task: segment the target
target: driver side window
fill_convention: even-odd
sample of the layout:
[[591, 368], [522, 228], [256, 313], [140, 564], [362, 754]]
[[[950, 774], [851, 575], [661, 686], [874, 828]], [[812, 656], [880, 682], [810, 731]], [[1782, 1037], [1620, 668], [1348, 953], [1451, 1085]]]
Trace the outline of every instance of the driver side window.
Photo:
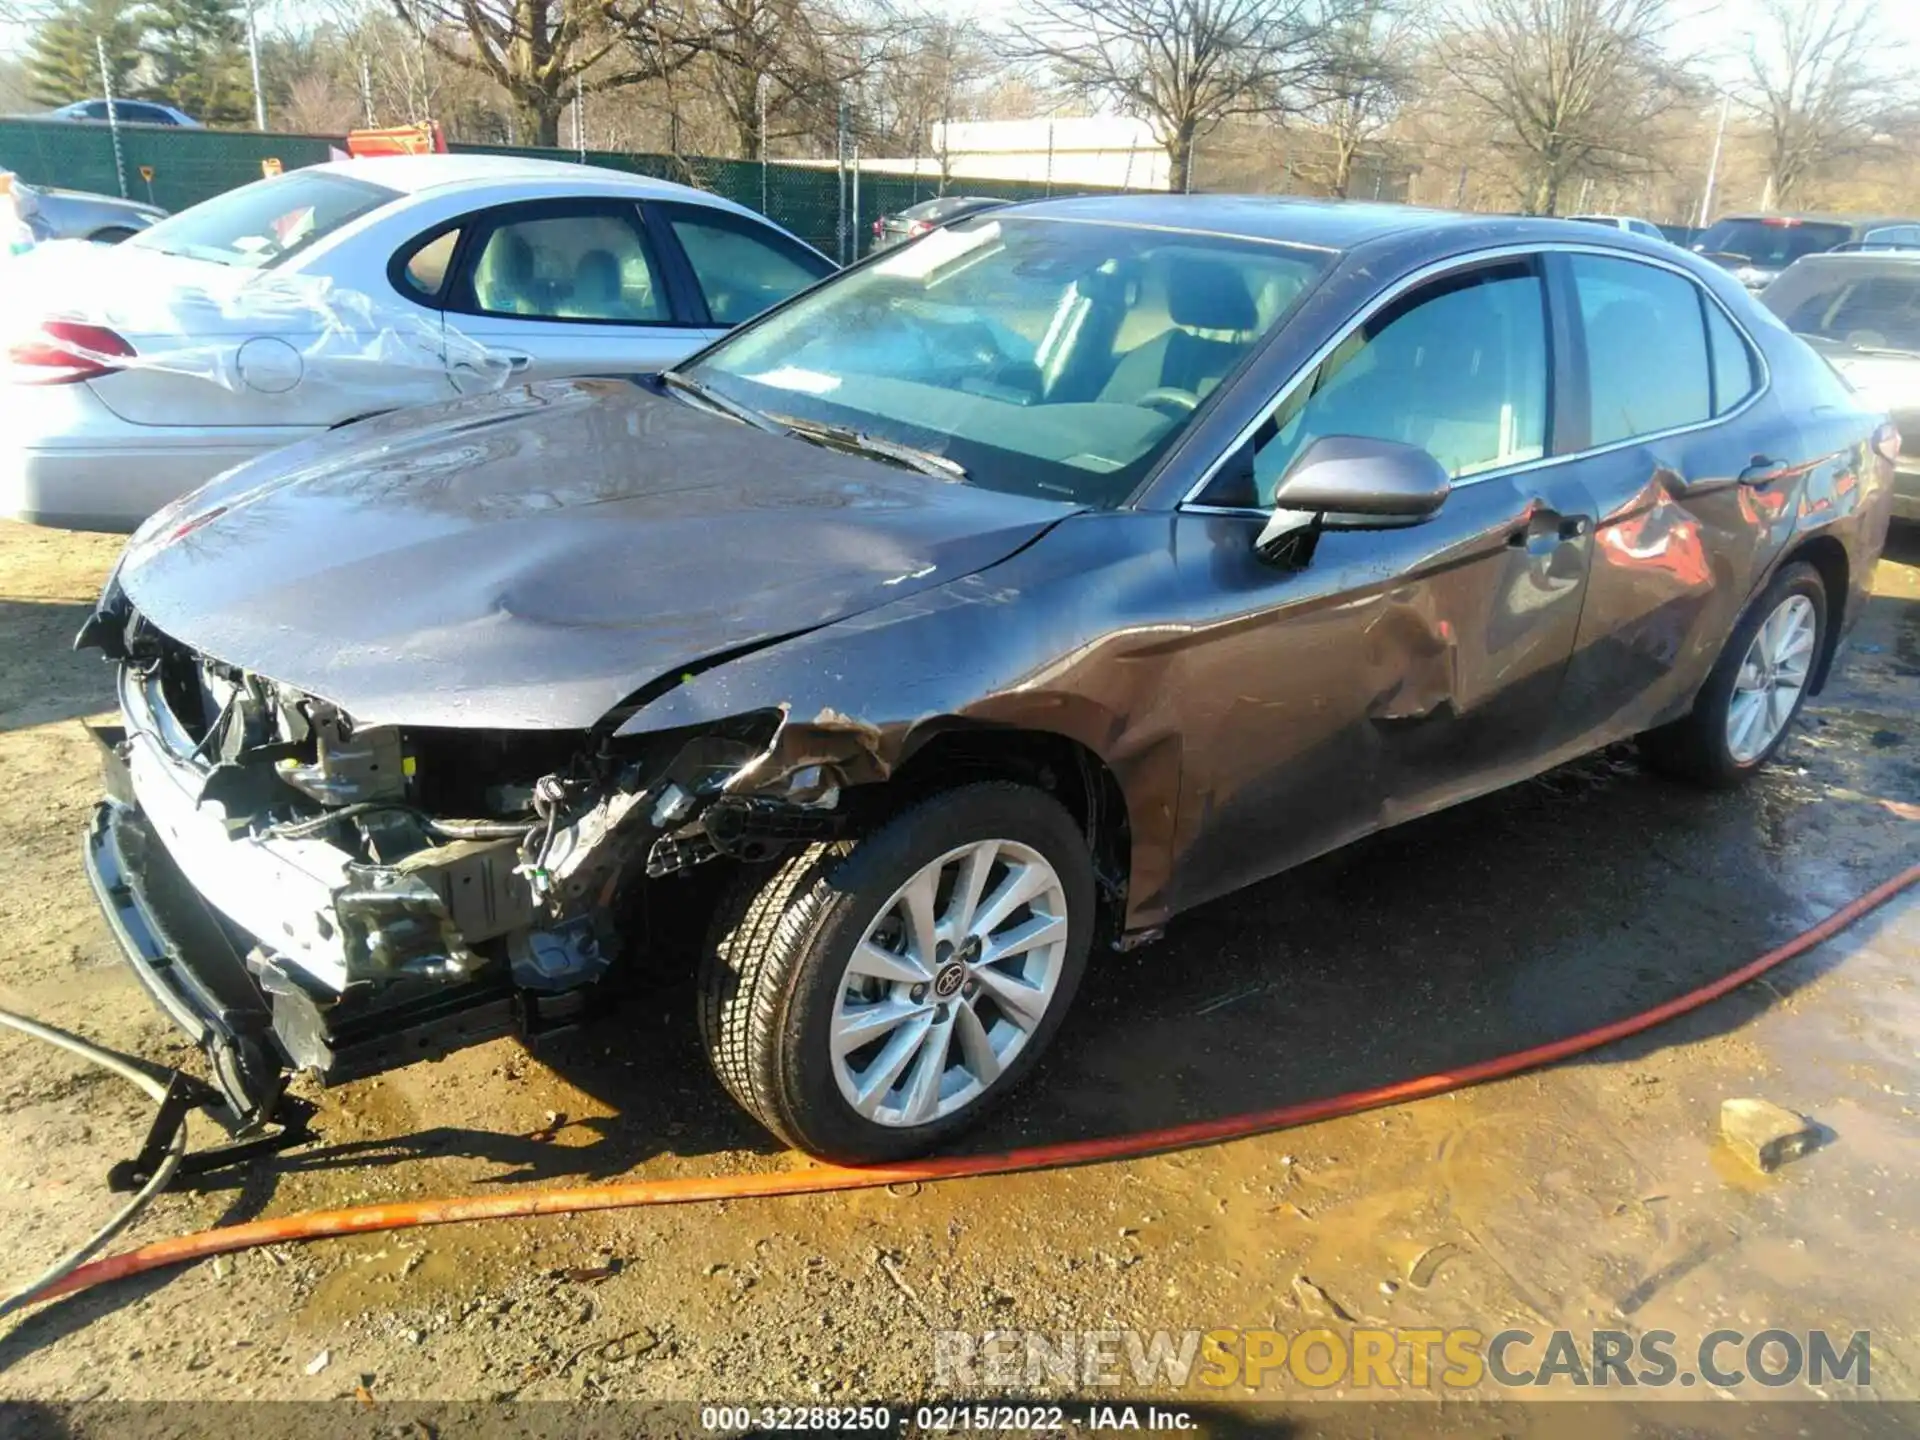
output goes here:
[[1275, 490], [1294, 460], [1312, 441], [1332, 434], [1396, 441], [1426, 449], [1455, 479], [1545, 455], [1548, 373], [1544, 295], [1540, 280], [1526, 261], [1480, 268], [1421, 287], [1384, 308], [1342, 341], [1308, 378], [1296, 385], [1255, 437], [1253, 499], [1225, 497], [1213, 503], [1273, 505]]

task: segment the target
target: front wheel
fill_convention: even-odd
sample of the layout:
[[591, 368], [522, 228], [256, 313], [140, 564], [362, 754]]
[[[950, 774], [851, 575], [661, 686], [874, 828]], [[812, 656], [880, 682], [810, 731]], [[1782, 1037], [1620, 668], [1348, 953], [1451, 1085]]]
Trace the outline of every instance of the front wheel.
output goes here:
[[1827, 597], [1824, 581], [1813, 565], [1799, 562], [1785, 567], [1738, 621], [1688, 716], [1639, 737], [1642, 752], [1657, 769], [1717, 788], [1729, 788], [1747, 780], [1777, 751], [1805, 700], [1827, 634]]
[[855, 1163], [897, 1159], [929, 1150], [970, 1125], [1022, 1081], [1058, 1028], [1084, 969], [1093, 922], [1094, 889], [1089, 844], [1071, 815], [1047, 793], [1015, 783], [987, 782], [937, 793], [857, 841], [809, 847], [772, 866], [746, 868], [716, 914], [700, 977], [702, 1037], [718, 1076], [741, 1106], [786, 1142], [823, 1158]]

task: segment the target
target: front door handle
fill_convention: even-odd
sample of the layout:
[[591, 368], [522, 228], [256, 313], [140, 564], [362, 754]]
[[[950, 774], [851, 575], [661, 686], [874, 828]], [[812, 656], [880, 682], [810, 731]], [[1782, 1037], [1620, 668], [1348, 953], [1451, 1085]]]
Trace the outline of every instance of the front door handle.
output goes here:
[[509, 374], [520, 374], [531, 368], [533, 356], [525, 353], [505, 351], [496, 352], [507, 361]]

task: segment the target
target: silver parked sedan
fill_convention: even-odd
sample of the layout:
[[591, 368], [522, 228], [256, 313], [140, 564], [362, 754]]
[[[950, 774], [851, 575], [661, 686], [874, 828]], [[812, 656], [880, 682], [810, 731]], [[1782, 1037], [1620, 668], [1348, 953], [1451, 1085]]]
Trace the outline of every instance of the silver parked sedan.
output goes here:
[[145, 203], [81, 191], [27, 185], [15, 179], [14, 192], [20, 213], [37, 242], [65, 239], [89, 240], [100, 243], [118, 243], [167, 218], [168, 211]]

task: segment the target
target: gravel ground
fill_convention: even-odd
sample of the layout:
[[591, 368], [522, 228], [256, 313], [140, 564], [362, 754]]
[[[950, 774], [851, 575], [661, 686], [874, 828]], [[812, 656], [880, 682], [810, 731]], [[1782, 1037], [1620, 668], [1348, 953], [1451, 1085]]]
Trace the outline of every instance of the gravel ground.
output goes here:
[[[1686, 1346], [1715, 1327], [1872, 1330], [1872, 1397], [1920, 1401], [1920, 1247], [1913, 1244], [1920, 903], [1908, 900], [1708, 1011], [1552, 1071], [1253, 1141], [1083, 1170], [855, 1194], [460, 1226], [264, 1250], [108, 1288], [0, 1322], [0, 1396], [55, 1433], [92, 1433], [84, 1401], [348, 1399], [350, 1415], [402, 1416], [405, 1401], [917, 1400], [935, 1396], [935, 1330], [1386, 1326], [1672, 1329]], [[1621, 750], [1390, 833], [1182, 919], [1163, 944], [1098, 963], [1050, 1060], [977, 1141], [987, 1149], [1223, 1115], [1454, 1066], [1644, 1008], [1775, 944], [1920, 854], [1920, 543], [1887, 563], [1845, 676], [1809, 711], [1782, 764], [1740, 795], [1707, 795], [1657, 781]], [[793, 1163], [722, 1098], [694, 1044], [690, 990], [672, 986], [531, 1052], [510, 1040], [318, 1095], [320, 1141], [271, 1163], [162, 1199], [129, 1241], [313, 1207], [632, 1177], [775, 1169]], [[67, 645], [118, 546], [113, 539], [0, 527], [0, 1003], [167, 1064], [197, 1067], [119, 962], [81, 876], [77, 838], [97, 787], [92, 745], [79, 720], [108, 705], [108, 670]], [[0, 1284], [33, 1273], [111, 1213], [103, 1170], [138, 1147], [148, 1106], [122, 1084], [9, 1032], [0, 1032]], [[1774, 1176], [1753, 1174], [1714, 1139], [1720, 1100], [1763, 1096], [1819, 1120], [1826, 1142]], [[1307, 1407], [1315, 1393], [1278, 1374], [1258, 1397]], [[1250, 1395], [1129, 1384], [1124, 1392], [1213, 1401]]]

